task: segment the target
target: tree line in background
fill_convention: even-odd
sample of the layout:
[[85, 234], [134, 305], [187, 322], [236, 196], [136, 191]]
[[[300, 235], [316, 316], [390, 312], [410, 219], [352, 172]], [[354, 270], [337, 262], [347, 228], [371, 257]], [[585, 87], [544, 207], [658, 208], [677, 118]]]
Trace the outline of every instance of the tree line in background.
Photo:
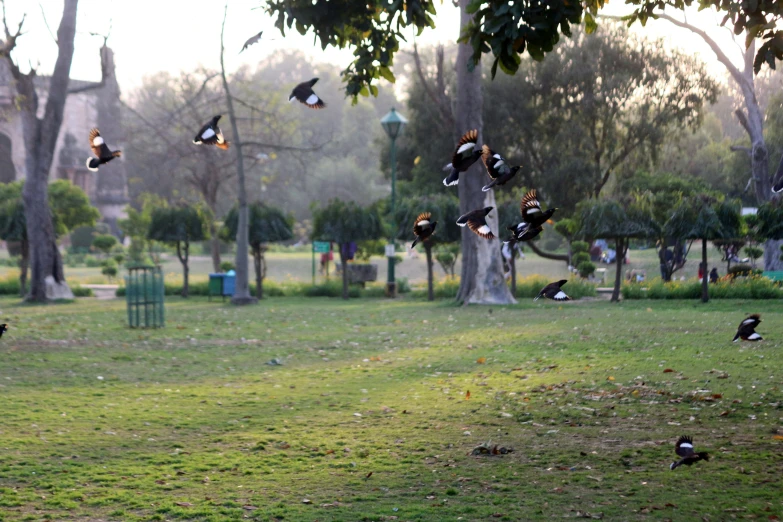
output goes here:
[[[561, 4], [541, 10], [537, 3], [460, 1], [460, 40], [455, 57], [441, 49], [412, 53], [407, 61], [407, 99], [412, 123], [399, 158], [405, 192], [412, 197], [432, 197], [441, 190], [438, 171], [464, 129], [478, 128], [479, 136], [523, 168], [511, 187], [534, 186], [546, 201], [563, 209], [557, 231], [574, 238], [576, 214], [589, 196], [591, 204], [621, 196], [623, 183], [651, 177], [693, 175], [712, 180], [708, 188], [748, 200], [751, 187], [760, 206], [772, 199], [769, 184], [783, 176], [783, 158], [776, 170], [769, 154], [780, 154], [782, 97], [778, 93], [769, 99], [766, 118], [759, 101], [763, 82], [754, 76], [765, 62], [772, 67], [783, 57], [780, 32], [766, 19], [779, 20], [783, 14], [776, 4], [707, 2], [723, 12], [737, 33], [747, 30], [743, 70], [733, 67], [703, 32], [658, 11], [662, 2], [626, 0], [636, 7], [630, 21], [659, 17], [695, 32], [711, 45], [726, 68], [737, 96], [719, 111], [705, 108], [718, 99], [719, 88], [696, 59], [629, 34], [619, 25], [595, 23], [602, 0]], [[131, 184], [137, 214], [152, 221], [156, 210], [144, 208], [150, 191], [168, 202], [184, 201], [206, 207], [191, 215], [185, 229], [165, 232], [155, 239], [178, 245], [181, 260], [187, 265], [188, 245], [178, 238], [212, 237], [213, 265], [220, 267], [218, 220], [239, 199], [239, 232], [243, 231], [248, 192], [257, 190], [261, 200], [271, 200], [304, 223], [311, 200], [324, 204], [333, 198], [357, 202], [346, 209], [376, 224], [381, 221], [361, 210], [388, 190], [380, 180], [385, 162], [377, 119], [393, 101], [388, 90], [378, 91], [376, 79], [395, 80], [394, 58], [405, 26], [423, 29], [434, 26], [435, 5], [428, 2], [376, 4], [388, 17], [374, 17], [351, 1], [321, 17], [318, 2], [264, 0], [263, 7], [276, 18], [277, 29], [312, 30], [323, 44], [354, 48], [356, 60], [341, 74], [354, 107], [347, 113], [348, 101], [330, 100], [330, 108], [318, 114], [282, 110], [288, 85], [318, 74], [324, 92], [338, 90], [333, 67], [316, 65], [294, 55], [277, 55], [254, 70], [244, 68], [231, 75], [204, 70], [175, 77], [157, 75], [128, 97], [128, 119], [138, 132], [129, 132]], [[0, 56], [8, 61], [20, 97], [28, 172], [23, 194], [32, 280], [30, 299], [45, 300], [44, 277], [65, 284], [46, 184], [67, 94], [78, 0], [66, 0], [58, 33], [58, 58], [49, 83], [47, 105], [41, 118], [33, 83], [35, 70], [22, 74], [10, 54], [23, 30], [6, 27]], [[483, 241], [462, 229], [462, 272], [459, 302], [509, 302], [513, 299], [502, 282], [498, 241]], [[458, 189], [460, 213], [491, 204], [507, 219], [519, 191], [480, 192], [482, 173], [477, 165], [466, 173]], [[228, 108], [236, 154], [222, 155], [216, 150], [190, 151], [190, 136], [204, 121]], [[750, 144], [733, 143], [726, 154], [727, 112], [735, 117]], [[312, 237], [339, 235], [318, 219], [333, 203], [314, 213]], [[777, 243], [766, 241], [765, 267], [778, 267]], [[600, 216], [632, 211], [627, 203], [606, 206], [592, 221], [600, 223]], [[696, 215], [706, 219], [714, 204], [702, 197], [703, 207]], [[571, 256], [544, 252], [533, 244], [531, 248], [548, 258], [570, 260]], [[494, 59], [482, 75], [481, 55], [491, 53]], [[238, 172], [240, 188], [225, 183]], [[622, 250], [629, 236], [614, 236]], [[224, 83], [221, 91], [212, 80], [220, 75]], [[489, 224], [496, 229], [499, 216], [491, 215]], [[370, 103], [358, 96], [380, 95]], [[722, 123], [722, 137], [716, 131], [716, 118]], [[754, 37], [765, 37], [757, 50]], [[743, 190], [737, 180], [750, 178]], [[354, 228], [352, 234], [373, 236]], [[692, 2], [674, 2], [678, 9]]]

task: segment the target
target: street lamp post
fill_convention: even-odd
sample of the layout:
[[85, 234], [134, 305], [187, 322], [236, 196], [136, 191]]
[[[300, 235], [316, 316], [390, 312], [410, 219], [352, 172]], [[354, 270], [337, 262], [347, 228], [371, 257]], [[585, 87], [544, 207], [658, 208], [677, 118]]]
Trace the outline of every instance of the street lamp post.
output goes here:
[[391, 140], [390, 159], [391, 165], [391, 206], [392, 236], [389, 244], [386, 249], [386, 253], [388, 260], [388, 273], [386, 291], [386, 296], [393, 297], [396, 295], [395, 269], [394, 265], [395, 261], [394, 239], [397, 229], [395, 221], [396, 163], [396, 139], [408, 121], [393, 108], [390, 112], [381, 119], [381, 124], [387, 134]]

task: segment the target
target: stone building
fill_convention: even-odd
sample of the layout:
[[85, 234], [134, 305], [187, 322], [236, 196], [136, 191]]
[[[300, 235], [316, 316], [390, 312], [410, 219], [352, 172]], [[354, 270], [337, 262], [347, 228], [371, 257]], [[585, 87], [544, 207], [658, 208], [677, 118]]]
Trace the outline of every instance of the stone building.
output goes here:
[[[69, 95], [66, 102], [63, 119], [54, 155], [55, 159], [50, 172], [50, 180], [69, 179], [84, 190], [92, 203], [99, 211], [104, 222], [108, 223], [115, 234], [120, 234], [116, 222], [118, 218], [125, 217], [124, 210], [128, 201], [127, 179], [124, 158], [119, 158], [101, 167], [99, 172], [90, 172], [86, 166], [86, 160], [91, 155], [88, 138], [90, 128], [98, 127], [112, 149], [122, 149], [125, 141], [120, 101], [120, 90], [116, 80], [113, 53], [107, 46], [101, 50], [106, 74], [104, 86]], [[16, 90], [6, 60], [0, 60], [0, 182], [5, 183], [25, 178], [25, 153], [21, 120], [15, 108]], [[49, 77], [38, 77], [39, 117], [44, 110]], [[98, 85], [90, 82], [70, 80], [70, 89], [76, 89]]]

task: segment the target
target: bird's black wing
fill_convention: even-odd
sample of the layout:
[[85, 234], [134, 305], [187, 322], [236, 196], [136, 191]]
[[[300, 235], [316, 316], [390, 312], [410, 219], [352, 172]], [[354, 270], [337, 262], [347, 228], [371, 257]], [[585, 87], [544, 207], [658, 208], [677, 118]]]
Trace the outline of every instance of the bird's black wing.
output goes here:
[[472, 155], [477, 145], [478, 137], [478, 131], [475, 129], [467, 131], [460, 139], [452, 157], [452, 165], [457, 165], [459, 161]]
[[678, 456], [683, 457], [689, 457], [695, 455], [693, 443], [691, 437], [687, 436], [681, 436], [678, 440], [675, 447], [675, 451]]
[[524, 195], [520, 202], [520, 211], [524, 221], [531, 222], [535, 216], [540, 215], [542, 211], [536, 194], [536, 190], [534, 188]]

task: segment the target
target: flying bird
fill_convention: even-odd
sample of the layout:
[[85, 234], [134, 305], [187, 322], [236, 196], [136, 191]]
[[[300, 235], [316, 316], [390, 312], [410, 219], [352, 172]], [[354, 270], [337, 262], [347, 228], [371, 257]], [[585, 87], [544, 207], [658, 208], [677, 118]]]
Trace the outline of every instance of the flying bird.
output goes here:
[[201, 128], [193, 140], [193, 144], [199, 144], [216, 145], [219, 149], [227, 150], [230, 144], [225, 139], [221, 130], [218, 125], [221, 115], [215, 115], [210, 121]]
[[314, 78], [310, 80], [299, 84], [293, 89], [289, 98], [289, 102], [296, 100], [300, 101], [303, 104], [313, 109], [322, 109], [326, 107], [326, 104], [314, 92], [312, 88], [317, 82], [319, 78]]
[[491, 182], [483, 187], [481, 191], [486, 192], [496, 185], [503, 185], [514, 177], [520, 168], [519, 166], [512, 167], [508, 165], [506, 160], [500, 154], [493, 151], [485, 144], [482, 148], [482, 160], [486, 168], [487, 173], [491, 179]]
[[477, 146], [478, 136], [478, 131], [474, 129], [466, 132], [460, 139], [452, 157], [452, 161], [443, 168], [444, 171], [449, 171], [449, 175], [443, 180], [443, 185], [448, 186], [458, 185], [459, 180], [459, 173], [464, 172], [478, 160], [482, 155], [482, 150]]
[[542, 211], [536, 195], [536, 190], [533, 189], [524, 195], [520, 203], [520, 211], [525, 222], [529, 223], [534, 227], [540, 226], [547, 222], [558, 208], [551, 208], [543, 212]]
[[262, 37], [263, 31], [262, 31], [248, 39], [244, 44], [240, 52], [240, 54], [250, 46], [260, 41]]
[[495, 237], [490, 228], [486, 222], [486, 215], [495, 207], [486, 207], [486, 208], [474, 210], [459, 217], [456, 223], [461, 227], [465, 227], [466, 225], [475, 233], [481, 237], [487, 239], [494, 239]]
[[3, 323], [4, 324], [0, 324], [0, 338], [2, 337], [3, 333], [7, 331], [8, 329], [8, 328], [7, 324]]
[[764, 339], [759, 334], [755, 332], [755, 329], [761, 322], [759, 314], [752, 314], [742, 321], [739, 326], [737, 332], [732, 340], [735, 342], [739, 339], [746, 341], [760, 341]]
[[544, 287], [534, 299], [536, 302], [540, 297], [544, 296], [543, 297], [557, 301], [563, 301], [572, 300], [560, 288], [568, 282], [567, 280], [561, 280], [549, 284]]
[[96, 128], [92, 128], [89, 134], [89, 138], [90, 146], [95, 158], [88, 158], [86, 162], [87, 168], [91, 171], [97, 172], [100, 165], [107, 163], [117, 157], [121, 157], [122, 153], [121, 151], [111, 151], [106, 144], [98, 129]]
[[677, 467], [684, 464], [690, 466], [694, 463], [702, 460], [709, 461], [709, 456], [707, 452], [694, 452], [694, 448], [692, 438], [689, 436], [681, 436], [676, 443], [675, 450], [676, 454], [682, 458], [678, 461], [674, 462], [670, 465], [670, 469], [673, 470]]
[[512, 247], [518, 242], [524, 242], [532, 240], [540, 234], [543, 230], [542, 226], [533, 227], [528, 223], [522, 222], [506, 228], [512, 232], [511, 238], [503, 243], [510, 243]]
[[437, 223], [436, 221], [431, 221], [431, 213], [427, 212], [423, 212], [417, 217], [414, 224], [413, 231], [416, 237], [411, 246], [411, 251], [419, 241], [424, 242], [432, 236], [435, 230]]

